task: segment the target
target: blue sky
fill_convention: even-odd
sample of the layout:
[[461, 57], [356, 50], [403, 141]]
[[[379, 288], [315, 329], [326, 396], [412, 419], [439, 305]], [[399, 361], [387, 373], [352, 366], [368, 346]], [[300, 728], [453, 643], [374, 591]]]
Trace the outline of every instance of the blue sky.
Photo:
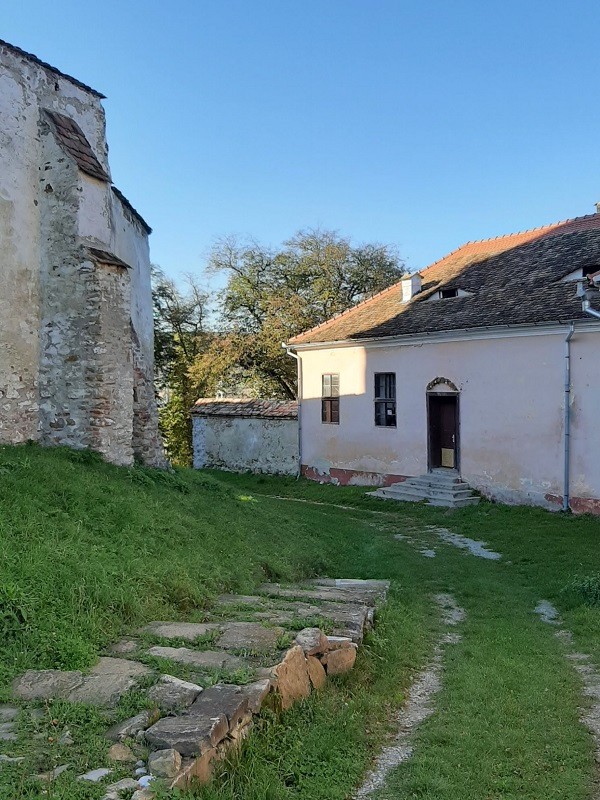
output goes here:
[[104, 92], [113, 179], [153, 227], [152, 259], [172, 275], [202, 271], [209, 248], [218, 236], [236, 232], [276, 245], [301, 227], [332, 227], [358, 241], [395, 243], [411, 269], [420, 269], [467, 240], [494, 236], [592, 212], [599, 197], [600, 118], [598, 48], [600, 5], [590, 0], [339, 0], [138, 0], [86, 3], [67, 0], [25, 0], [4, 4], [0, 14], [0, 36]]

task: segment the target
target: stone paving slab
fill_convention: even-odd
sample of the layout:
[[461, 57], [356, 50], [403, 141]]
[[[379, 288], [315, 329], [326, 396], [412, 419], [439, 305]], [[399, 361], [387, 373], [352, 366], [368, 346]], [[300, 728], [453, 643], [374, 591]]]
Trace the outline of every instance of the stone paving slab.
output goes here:
[[193, 683], [181, 680], [175, 677], [168, 675], [161, 675], [159, 682], [148, 691], [148, 697], [162, 709], [169, 711], [188, 707], [195, 701], [203, 690], [203, 687]]
[[249, 696], [238, 685], [218, 684], [205, 690], [192, 705], [189, 710], [190, 717], [199, 715], [210, 718], [223, 714], [227, 717], [228, 725], [228, 732], [240, 725], [249, 714]]
[[143, 628], [142, 632], [149, 633], [162, 638], [169, 639], [182, 639], [191, 641], [214, 632], [219, 632], [222, 628], [218, 624], [175, 622], [156, 621], [151, 623]]
[[247, 622], [231, 622], [223, 626], [223, 633], [217, 641], [215, 645], [227, 650], [245, 650], [263, 653], [274, 652], [277, 648], [279, 639], [286, 631], [280, 627], [267, 627], [259, 623]]
[[283, 587], [279, 584], [273, 583], [265, 583], [259, 587], [259, 593], [272, 597], [287, 597], [297, 599], [304, 599], [316, 601], [331, 601], [374, 604], [381, 598], [381, 591], [374, 589], [362, 589], [340, 588], [326, 585], [322, 586], [308, 582], [294, 587]]
[[148, 655], [171, 660], [186, 665], [192, 666], [201, 669], [221, 669], [234, 670], [242, 668], [246, 666], [246, 662], [242, 659], [234, 655], [220, 651], [197, 651], [182, 647], [176, 648], [165, 646], [154, 646], [147, 650]]

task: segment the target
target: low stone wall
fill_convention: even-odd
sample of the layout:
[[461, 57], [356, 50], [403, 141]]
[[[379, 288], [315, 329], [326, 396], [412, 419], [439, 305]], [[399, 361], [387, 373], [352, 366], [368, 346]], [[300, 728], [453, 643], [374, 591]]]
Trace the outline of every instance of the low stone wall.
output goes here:
[[241, 472], [245, 471], [297, 475], [299, 470], [298, 445], [298, 419], [274, 419], [251, 417], [209, 417], [193, 415], [193, 435], [194, 467], [199, 469], [207, 467]]

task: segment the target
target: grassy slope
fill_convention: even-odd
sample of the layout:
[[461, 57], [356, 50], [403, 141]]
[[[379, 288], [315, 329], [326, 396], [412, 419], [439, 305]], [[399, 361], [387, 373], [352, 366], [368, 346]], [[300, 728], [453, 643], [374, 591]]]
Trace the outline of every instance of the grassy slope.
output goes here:
[[[105, 643], [146, 620], [165, 616], [200, 619], [212, 596], [224, 589], [252, 590], [264, 577], [287, 580], [313, 574], [392, 578], [393, 596], [354, 673], [284, 716], [277, 727], [265, 719], [238, 764], [229, 765], [220, 783], [196, 793], [205, 800], [282, 800], [304, 798], [343, 800], [358, 780], [388, 728], [389, 712], [401, 702], [412, 673], [425, 661], [437, 624], [428, 597], [432, 591], [452, 591], [469, 612], [462, 643], [451, 649], [438, 712], [420, 730], [414, 759], [395, 773], [384, 796], [453, 800], [466, 798], [587, 798], [592, 774], [592, 744], [577, 718], [579, 683], [551, 630], [538, 622], [531, 609], [542, 596], [559, 603], [581, 646], [599, 661], [598, 613], [561, 594], [562, 587], [575, 575], [600, 571], [598, 520], [565, 518], [540, 511], [486, 505], [457, 512], [385, 504], [365, 498], [362, 488], [338, 488], [288, 480], [187, 472], [171, 475], [114, 468], [83, 455], [25, 447], [0, 449], [0, 667], [3, 686], [14, 673], [30, 666], [84, 667]], [[438, 559], [426, 559], [390, 534], [434, 522], [488, 542], [507, 556], [503, 563], [484, 562], [437, 542]], [[33, 798], [38, 794], [13, 771], [0, 772], [0, 797]], [[100, 787], [76, 787], [65, 778], [56, 784], [54, 798], [100, 798]], [[265, 498], [263, 494], [281, 494], [353, 506], [353, 511]], [[91, 715], [88, 722], [93, 768], [101, 754], [101, 722]], [[79, 770], [85, 756], [53, 749], [47, 756], [57, 764], [71, 759]], [[69, 716], [88, 712], [54, 708], [51, 714], [72, 724]]]

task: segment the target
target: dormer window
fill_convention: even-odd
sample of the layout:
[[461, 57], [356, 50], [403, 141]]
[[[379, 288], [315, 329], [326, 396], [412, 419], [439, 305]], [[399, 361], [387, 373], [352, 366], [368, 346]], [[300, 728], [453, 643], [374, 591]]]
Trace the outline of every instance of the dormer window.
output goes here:
[[432, 293], [427, 299], [428, 302], [450, 299], [454, 298], [469, 297], [473, 296], [473, 293], [459, 288], [442, 288]]
[[563, 282], [567, 282], [580, 280], [594, 276], [600, 271], [600, 265], [596, 264], [581, 267], [565, 275], [561, 280]]

